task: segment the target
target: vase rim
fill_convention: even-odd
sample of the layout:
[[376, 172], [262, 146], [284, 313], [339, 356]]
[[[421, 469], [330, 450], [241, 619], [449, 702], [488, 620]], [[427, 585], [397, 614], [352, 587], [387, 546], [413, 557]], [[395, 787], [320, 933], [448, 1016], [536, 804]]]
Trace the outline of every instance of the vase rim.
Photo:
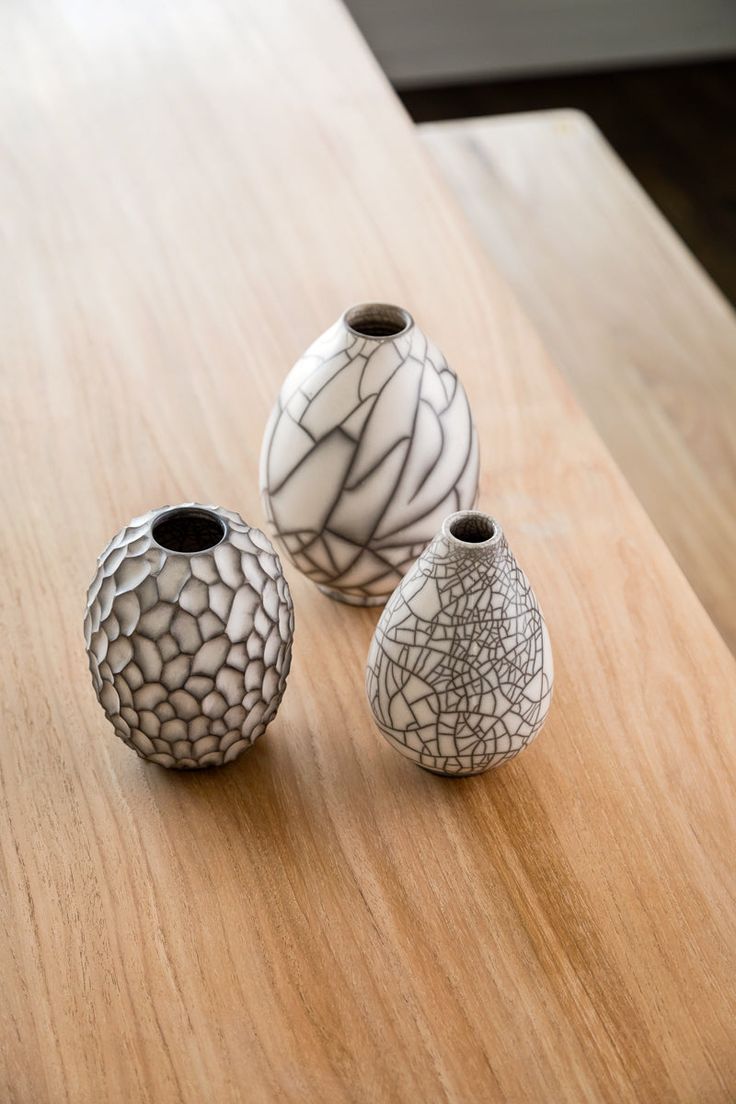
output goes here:
[[500, 525], [491, 515], [479, 510], [456, 511], [445, 519], [442, 526], [442, 535], [455, 550], [480, 551], [497, 548], [503, 540], [503, 533]]
[[356, 336], [373, 341], [390, 341], [408, 333], [414, 327], [414, 320], [410, 312], [401, 306], [389, 303], [368, 301], [355, 304], [344, 311], [342, 321], [348, 330]]
[[[228, 535], [229, 527], [226, 519], [217, 508], [196, 503], [183, 503], [178, 505], [163, 507], [156, 511], [150, 522], [151, 539], [153, 544], [168, 555], [196, 556], [211, 552], [225, 541]], [[176, 525], [177, 521], [197, 518], [202, 522], [209, 523], [209, 529], [197, 536], [191, 533], [186, 534], [184, 530]], [[177, 547], [176, 544], [187, 543], [199, 545], [195, 547]], [[168, 532], [161, 533], [161, 527], [168, 527]]]

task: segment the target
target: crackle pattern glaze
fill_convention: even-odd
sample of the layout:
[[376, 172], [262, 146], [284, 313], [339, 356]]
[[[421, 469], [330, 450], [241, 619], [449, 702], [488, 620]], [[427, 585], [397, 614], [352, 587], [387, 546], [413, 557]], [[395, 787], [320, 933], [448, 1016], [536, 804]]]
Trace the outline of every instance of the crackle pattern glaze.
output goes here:
[[[154, 510], [137, 518], [116, 535], [99, 558], [98, 569], [88, 593], [85, 623], [85, 637], [95, 691], [118, 736], [142, 757], [166, 767], [181, 769], [215, 766], [233, 761], [261, 735], [280, 705], [290, 664], [294, 618], [289, 588], [272, 545], [262, 532], [246, 524], [237, 514], [214, 507], [189, 504], [174, 509]], [[217, 517], [224, 527], [221, 542], [203, 552], [181, 552], [160, 547], [152, 534], [157, 519], [183, 510], [201, 510]]]
[[[293, 563], [328, 595], [358, 605], [382, 604], [450, 511], [468, 508], [476, 501], [479, 462], [477, 437], [464, 388], [438, 348], [429, 341], [405, 311], [389, 305], [367, 304], [351, 309], [307, 350], [285, 381], [265, 433], [261, 457], [261, 488], [265, 510], [276, 541]], [[400, 333], [381, 333], [404, 326]]]
[[[477, 774], [513, 758], [533, 740], [546, 718], [551, 699], [553, 678], [551, 646], [544, 619], [528, 580], [516, 562], [497, 523], [483, 513], [463, 512], [447, 519], [442, 531], [399, 585], [385, 607], [372, 640], [366, 669], [366, 690], [375, 720], [390, 743], [401, 753], [429, 770], [450, 775]], [[459, 540], [451, 534], [455, 527], [469, 539]]]

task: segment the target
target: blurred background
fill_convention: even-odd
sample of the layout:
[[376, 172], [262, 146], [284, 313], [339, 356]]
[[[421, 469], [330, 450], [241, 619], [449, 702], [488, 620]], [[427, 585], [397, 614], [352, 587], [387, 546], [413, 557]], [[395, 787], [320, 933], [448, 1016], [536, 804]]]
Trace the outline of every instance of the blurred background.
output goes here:
[[587, 112], [732, 303], [736, 303], [736, 126], [736, 0], [398, 0], [348, 0], [348, 7], [413, 119], [417, 123], [573, 106]]
[[736, 0], [346, 0], [356, 22], [418, 128], [420, 139], [467, 217], [469, 227], [518, 298], [574, 392], [732, 650], [736, 646], [736, 292]]

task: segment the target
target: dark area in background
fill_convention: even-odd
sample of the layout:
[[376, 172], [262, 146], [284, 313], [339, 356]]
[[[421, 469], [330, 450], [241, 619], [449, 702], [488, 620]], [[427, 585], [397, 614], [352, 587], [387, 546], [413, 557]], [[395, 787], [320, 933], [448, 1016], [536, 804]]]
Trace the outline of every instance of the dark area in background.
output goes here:
[[731, 60], [579, 75], [568, 75], [399, 90], [399, 94], [415, 122], [569, 107], [577, 108], [589, 114], [624, 161], [726, 295], [736, 305], [736, 61]]

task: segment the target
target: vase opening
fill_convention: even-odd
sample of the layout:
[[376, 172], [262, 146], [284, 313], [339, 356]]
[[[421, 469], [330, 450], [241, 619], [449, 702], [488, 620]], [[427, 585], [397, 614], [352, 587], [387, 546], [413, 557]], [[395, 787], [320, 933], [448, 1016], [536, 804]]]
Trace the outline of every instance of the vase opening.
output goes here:
[[492, 517], [479, 511], [462, 511], [450, 516], [443, 527], [446, 534], [453, 538], [457, 542], [464, 544], [478, 545], [492, 543], [497, 539], [500, 533], [499, 527]]
[[226, 532], [225, 524], [216, 514], [200, 507], [177, 507], [164, 513], [155, 521], [152, 531], [153, 539], [163, 548], [168, 551], [189, 554], [203, 552], [214, 548], [224, 539]]
[[356, 336], [378, 339], [394, 338], [408, 331], [414, 323], [409, 312], [395, 305], [380, 303], [364, 303], [352, 307], [345, 312], [344, 319], [346, 325]]

